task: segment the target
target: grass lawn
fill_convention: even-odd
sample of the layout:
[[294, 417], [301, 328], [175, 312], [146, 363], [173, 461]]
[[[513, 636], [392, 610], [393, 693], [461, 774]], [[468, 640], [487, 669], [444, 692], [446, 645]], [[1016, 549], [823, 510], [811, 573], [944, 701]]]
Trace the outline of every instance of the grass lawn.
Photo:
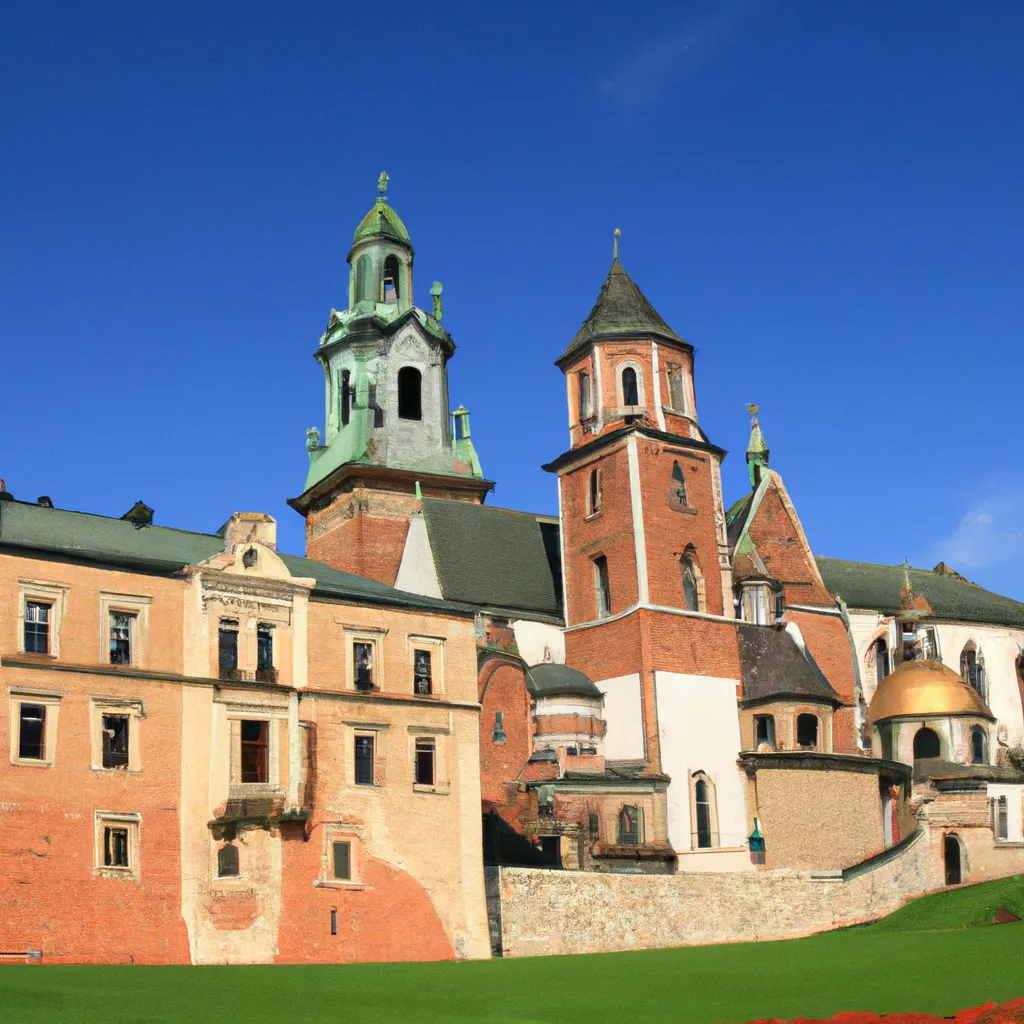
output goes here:
[[228, 1024], [279, 1024], [288, 1017], [309, 1024], [348, 1022], [501, 1022], [505, 1024], [618, 1024], [659, 1020], [665, 1024], [734, 1024], [762, 1017], [828, 1017], [841, 1010], [921, 1011], [948, 1016], [965, 1007], [1024, 996], [1024, 923], [972, 928], [970, 924], [1002, 903], [1024, 909], [1024, 879], [1017, 878], [923, 898], [875, 925], [796, 940], [584, 956], [454, 963], [334, 966], [178, 967], [0, 966], [0, 1021], [16, 1024]]

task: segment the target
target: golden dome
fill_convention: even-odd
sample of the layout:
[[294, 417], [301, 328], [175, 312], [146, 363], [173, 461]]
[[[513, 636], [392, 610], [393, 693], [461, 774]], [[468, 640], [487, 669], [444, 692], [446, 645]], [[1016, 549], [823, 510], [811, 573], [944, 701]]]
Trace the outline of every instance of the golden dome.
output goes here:
[[980, 695], [955, 672], [938, 661], [915, 661], [902, 662], [896, 670], [879, 683], [870, 705], [869, 711], [872, 722], [876, 724], [887, 719], [899, 717], [918, 717], [928, 715], [967, 715], [995, 719]]

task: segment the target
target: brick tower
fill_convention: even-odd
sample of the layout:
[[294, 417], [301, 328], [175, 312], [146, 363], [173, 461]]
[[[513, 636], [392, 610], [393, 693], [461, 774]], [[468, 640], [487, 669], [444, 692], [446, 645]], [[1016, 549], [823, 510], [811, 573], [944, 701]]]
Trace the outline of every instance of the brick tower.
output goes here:
[[469, 435], [468, 413], [463, 407], [449, 413], [447, 363], [456, 347], [441, 323], [441, 284], [432, 287], [433, 311], [429, 314], [413, 304], [413, 248], [405, 226], [386, 198], [388, 177], [381, 173], [376, 202], [357, 227], [347, 261], [350, 267], [347, 310], [333, 310], [315, 355], [325, 374], [325, 432], [306, 430], [309, 468], [303, 492], [288, 503], [306, 518], [306, 555], [340, 569], [394, 584], [412, 512], [419, 509], [418, 495], [482, 502], [494, 484], [484, 478]]
[[571, 448], [544, 468], [559, 476], [565, 586], [566, 663], [590, 676], [605, 693], [608, 761], [642, 763], [645, 772], [671, 775], [667, 812], [674, 846], [690, 845], [692, 789], [687, 780], [718, 775], [717, 830], [739, 841], [746, 835], [744, 799], [734, 765], [738, 750], [737, 689], [740, 679], [730, 562], [719, 467], [726, 452], [710, 443], [698, 422], [693, 381], [693, 349], [660, 316], [618, 262], [617, 254], [590, 315], [557, 362], [568, 378]]

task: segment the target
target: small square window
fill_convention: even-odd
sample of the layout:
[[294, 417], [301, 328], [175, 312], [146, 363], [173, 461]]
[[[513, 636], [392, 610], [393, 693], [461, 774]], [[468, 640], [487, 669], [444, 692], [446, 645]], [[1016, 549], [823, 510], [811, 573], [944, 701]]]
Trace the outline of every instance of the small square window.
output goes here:
[[246, 783], [266, 784], [268, 780], [268, 721], [243, 720], [240, 724], [241, 746], [241, 782]]
[[415, 743], [415, 781], [416, 785], [433, 786], [435, 783], [435, 742], [431, 739], [418, 739]]
[[42, 761], [46, 759], [46, 708], [43, 704], [21, 703], [19, 709], [18, 757], [22, 759]]
[[337, 880], [350, 881], [352, 876], [351, 841], [332, 841], [332, 877]]
[[109, 616], [110, 640], [110, 663], [117, 665], [132, 665], [132, 636], [135, 619], [135, 614], [119, 611], [110, 611]]
[[355, 784], [360, 785], [374, 785], [374, 737], [370, 735], [357, 735], [355, 738], [354, 753]]
[[25, 608], [24, 633], [24, 649], [26, 653], [46, 654], [50, 653], [50, 631], [51, 605], [39, 602], [27, 601]]
[[126, 769], [129, 765], [129, 726], [130, 718], [126, 715], [102, 715], [102, 763], [104, 768], [119, 769]]
[[127, 827], [105, 826], [103, 830], [103, 867], [130, 869], [129, 836], [129, 831]]
[[415, 649], [414, 654], [414, 692], [418, 695], [430, 695], [432, 691], [432, 659], [430, 650]]

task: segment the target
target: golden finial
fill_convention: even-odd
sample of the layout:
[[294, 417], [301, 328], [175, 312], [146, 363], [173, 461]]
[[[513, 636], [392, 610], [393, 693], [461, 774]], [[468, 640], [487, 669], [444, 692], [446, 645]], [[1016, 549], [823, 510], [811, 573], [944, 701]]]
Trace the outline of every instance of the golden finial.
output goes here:
[[748, 404], [747, 408], [749, 413], [754, 416], [758, 415], [759, 410], [759, 406], [756, 404]]
[[618, 261], [618, 240], [621, 235], [621, 228], [615, 228], [614, 231], [613, 254], [613, 259]]

